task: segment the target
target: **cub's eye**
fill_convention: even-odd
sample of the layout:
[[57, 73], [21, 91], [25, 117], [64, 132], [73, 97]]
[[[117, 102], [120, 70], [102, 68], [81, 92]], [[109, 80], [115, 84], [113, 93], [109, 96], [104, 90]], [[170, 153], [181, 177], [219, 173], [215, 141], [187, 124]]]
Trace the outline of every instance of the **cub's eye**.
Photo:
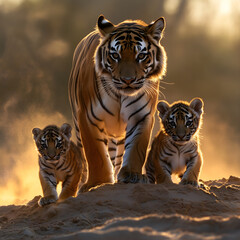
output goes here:
[[110, 53], [110, 55], [113, 59], [114, 60], [119, 60], [120, 58], [119, 54], [115, 52], [114, 53]]
[[145, 53], [139, 53], [137, 59], [138, 60], [142, 60], [146, 58], [147, 54]]
[[175, 123], [172, 121], [173, 122], [169, 122], [170, 126], [174, 128], [175, 128]]
[[44, 143], [42, 144], [41, 145], [43, 149], [47, 149], [47, 145]]
[[191, 121], [187, 121], [185, 125], [188, 127], [192, 125], [192, 122]]

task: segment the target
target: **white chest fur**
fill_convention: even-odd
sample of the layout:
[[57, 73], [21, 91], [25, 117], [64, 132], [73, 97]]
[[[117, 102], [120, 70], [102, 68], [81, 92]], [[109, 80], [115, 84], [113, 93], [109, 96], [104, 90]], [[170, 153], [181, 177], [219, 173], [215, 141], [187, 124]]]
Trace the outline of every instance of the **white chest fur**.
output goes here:
[[173, 144], [169, 146], [169, 145], [164, 149], [166, 158], [165, 157], [165, 161], [171, 166], [172, 173], [177, 174], [182, 174], [186, 169], [186, 165], [188, 161], [192, 158], [192, 156], [196, 154], [196, 149], [193, 142], [190, 141], [182, 145]]

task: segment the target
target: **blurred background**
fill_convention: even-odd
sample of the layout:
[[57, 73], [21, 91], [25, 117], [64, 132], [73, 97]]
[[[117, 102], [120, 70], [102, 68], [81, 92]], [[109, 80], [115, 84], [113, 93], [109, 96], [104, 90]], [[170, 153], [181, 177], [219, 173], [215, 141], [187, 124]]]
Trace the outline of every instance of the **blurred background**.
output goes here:
[[[204, 163], [201, 175], [202, 180], [227, 178], [231, 175], [240, 177], [240, 36], [240, 0], [234, 0], [127, 0], [100, 0], [0, 0], [0, 175], [0, 205], [20, 204], [42, 193], [38, 177], [38, 159], [31, 133], [32, 128], [37, 127], [42, 128], [51, 123], [59, 125], [65, 122], [72, 123], [67, 87], [74, 48], [83, 37], [94, 29], [98, 16], [102, 14], [116, 24], [126, 19], [140, 19], [148, 23], [162, 16], [166, 19], [167, 25], [162, 44], [165, 48], [168, 56], [167, 74], [161, 83], [162, 99], [172, 102], [181, 99], [189, 101], [194, 97], [201, 97], [205, 103], [205, 110], [201, 135], [201, 147], [204, 158]], [[155, 122], [154, 135], [159, 127], [159, 123]]]

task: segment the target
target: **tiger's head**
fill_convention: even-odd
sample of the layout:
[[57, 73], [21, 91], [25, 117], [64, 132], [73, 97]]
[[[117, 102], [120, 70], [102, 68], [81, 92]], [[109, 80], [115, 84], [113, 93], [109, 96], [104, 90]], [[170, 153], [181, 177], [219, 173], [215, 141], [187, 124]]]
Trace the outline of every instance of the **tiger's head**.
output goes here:
[[66, 123], [64, 123], [60, 128], [54, 125], [50, 125], [46, 127], [42, 130], [38, 128], [34, 128], [32, 131], [36, 146], [40, 156], [45, 159], [45, 161], [53, 163], [57, 162], [59, 160], [61, 156], [65, 156], [70, 146], [71, 129], [72, 129], [70, 125]]
[[183, 144], [190, 140], [195, 133], [196, 133], [199, 128], [201, 122], [201, 118], [203, 111], [203, 100], [199, 98], [195, 98], [191, 100], [190, 104], [186, 102], [179, 101], [174, 103], [170, 105], [165, 101], [160, 101], [157, 106], [162, 123], [165, 133], [171, 137], [173, 141], [180, 144], [183, 143]]
[[135, 95], [141, 90], [146, 91], [154, 85], [150, 83], [158, 81], [165, 72], [166, 66], [166, 54], [164, 49], [160, 43], [165, 26], [165, 21], [163, 17], [160, 18], [148, 25], [142, 21], [138, 20], [127, 20], [117, 25], [113, 24], [102, 15], [98, 18], [97, 29], [101, 37], [101, 41], [95, 53], [95, 67], [97, 75], [114, 91], [119, 94], [130, 95]]

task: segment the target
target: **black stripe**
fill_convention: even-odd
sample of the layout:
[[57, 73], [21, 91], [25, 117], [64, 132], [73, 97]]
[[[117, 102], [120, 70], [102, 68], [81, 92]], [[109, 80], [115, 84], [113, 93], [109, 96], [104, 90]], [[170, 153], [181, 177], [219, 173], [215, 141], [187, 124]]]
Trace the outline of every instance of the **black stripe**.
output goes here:
[[61, 164], [55, 169], [58, 170], [64, 165], [65, 161], [63, 161], [62, 164]]
[[179, 111], [179, 110], [176, 106], [176, 109], [173, 108], [171, 114], [172, 115], [176, 114], [175, 113]]
[[53, 169], [53, 168], [47, 165], [43, 162], [42, 158], [39, 158], [39, 164], [44, 166], [45, 167], [49, 169]]
[[104, 121], [100, 119], [95, 115], [95, 113], [93, 111], [92, 101], [90, 99], [91, 112], [92, 115], [95, 119], [99, 121]]
[[190, 153], [195, 151], [195, 149], [191, 149], [184, 152], [185, 153]]
[[121, 103], [123, 103], [127, 98], [128, 100], [128, 96], [127, 96], [123, 98]]
[[45, 176], [43, 177], [49, 182], [55, 187], [56, 187], [57, 183], [52, 181], [49, 177]]
[[106, 139], [101, 139], [97, 138], [97, 140], [103, 142], [106, 146], [108, 144], [108, 140]]
[[159, 160], [164, 164], [162, 165], [161, 165], [163, 170], [166, 170], [169, 174], [170, 176], [172, 173], [171, 168], [171, 164], [165, 161]]
[[120, 145], [124, 144], [125, 140], [125, 139], [126, 138], [122, 139], [117, 142], [115, 142], [112, 138], [111, 141], [112, 143], [117, 146]]
[[144, 121], [149, 114], [150, 116], [151, 110], [143, 116], [135, 125], [136, 126], [134, 126], [128, 131], [126, 135], [126, 140], [129, 136], [133, 135], [132, 134], [140, 123]]
[[119, 166], [123, 163], [122, 162], [118, 162], [120, 163], [115, 164], [115, 167]]
[[173, 154], [166, 152], [164, 148], [162, 148], [163, 153], [168, 156], [173, 156]]
[[109, 148], [108, 149], [109, 153], [111, 151], [116, 151], [116, 148], [111, 147]]
[[103, 103], [99, 90], [97, 85], [97, 81], [95, 81], [94, 88], [96, 95], [100, 104], [105, 111], [111, 115], [114, 116], [114, 114], [109, 110], [107, 108]]
[[89, 121], [93, 126], [97, 127], [97, 129], [101, 132], [105, 131], [104, 130], [104, 129], [99, 128], [97, 124], [96, 124], [91, 120], [89, 116], [88, 111], [86, 111], [87, 115], [87, 117]]
[[177, 153], [175, 151], [168, 147], [170, 146], [166, 145], [165, 146], [170, 152], [175, 153]]
[[189, 112], [188, 110], [182, 107], [181, 106], [181, 111], [185, 113], [186, 114], [190, 113]]
[[63, 171], [64, 171], [70, 167], [71, 163], [71, 161], [69, 161], [66, 167], [60, 170]]
[[150, 101], [150, 98], [147, 103], [143, 106], [131, 114], [128, 118], [129, 121], [130, 119], [130, 118], [134, 116], [136, 114], [142, 110], [147, 106]]
[[143, 94], [142, 94], [137, 98], [132, 101], [125, 106], [127, 107], [140, 100], [145, 94], [144, 92]]

